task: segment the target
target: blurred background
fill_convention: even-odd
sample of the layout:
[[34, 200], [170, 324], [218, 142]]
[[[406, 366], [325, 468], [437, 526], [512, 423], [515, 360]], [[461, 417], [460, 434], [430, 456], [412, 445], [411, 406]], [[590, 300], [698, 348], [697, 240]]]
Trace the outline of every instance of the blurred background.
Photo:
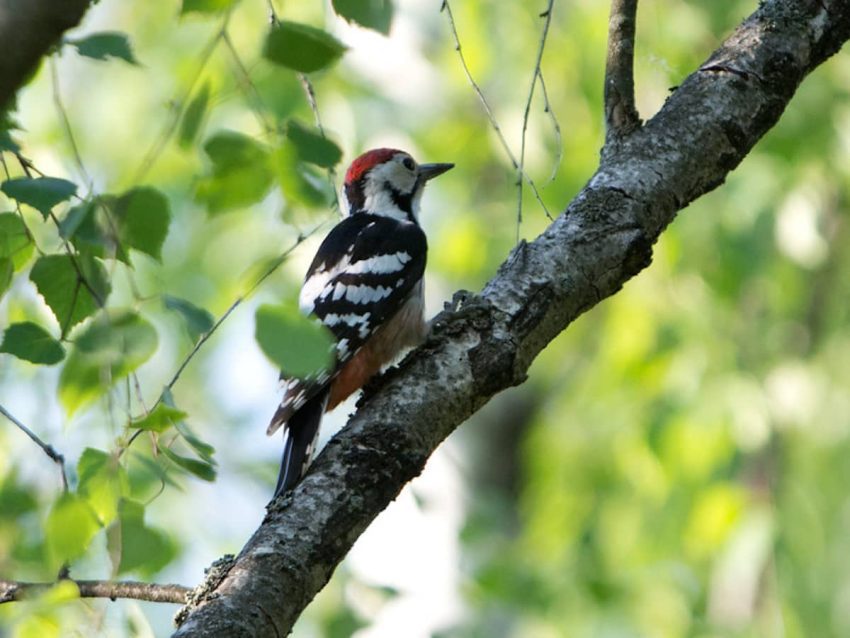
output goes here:
[[[690, 206], [661, 236], [650, 268], [576, 322], [540, 355], [524, 385], [498, 396], [442, 445], [425, 469], [363, 536], [294, 629], [296, 638], [671, 637], [850, 636], [850, 355], [848, 177], [850, 162], [850, 59], [842, 53], [808, 78], [779, 123], [719, 189]], [[275, 187], [255, 202], [222, 207], [201, 194], [211, 171], [203, 142], [228, 129], [273, 146], [275, 128], [292, 118], [313, 127], [314, 113], [298, 75], [264, 60], [260, 52], [269, 22], [269, 4], [257, 0], [239, 1], [227, 18], [213, 11], [185, 12], [176, 0], [153, 3], [100, 0], [70, 39], [105, 30], [127, 33], [137, 63], [91, 60], [64, 46], [20, 93], [14, 137], [41, 172], [80, 183], [82, 193], [116, 193], [145, 183], [167, 195], [172, 219], [160, 262], [134, 251], [129, 265], [110, 261], [111, 307], [132, 307], [154, 325], [159, 339], [155, 354], [137, 370], [141, 397], [150, 406], [198, 338], [163, 300], [171, 294], [218, 318], [300, 234], [324, 223], [223, 322], [174, 384], [173, 398], [196, 437], [215, 448], [216, 480], [210, 483], [164, 462], [144, 434], [122, 458], [129, 482], [119, 494], [144, 504], [144, 555], [119, 575], [194, 586], [212, 561], [241, 547], [262, 519], [276, 476], [281, 441], [264, 437], [277, 401], [277, 372], [254, 341], [254, 312], [258, 305], [294, 299], [314, 250], [337, 216], [326, 173], [313, 171], [310, 191]], [[309, 76], [325, 132], [344, 152], [336, 176], [359, 152], [378, 145], [404, 148], [421, 161], [453, 161], [457, 168], [428, 187], [421, 217], [430, 245], [427, 285], [430, 315], [457, 289], [480, 290], [519, 237], [533, 239], [549, 221], [527, 184], [518, 225], [516, 174], [461, 66], [447, 13], [438, 0], [394, 0], [389, 35], [345, 22], [325, 3], [275, 2], [279, 17], [323, 28], [349, 47], [338, 64]], [[541, 68], [548, 102], [537, 84], [525, 137], [525, 166], [548, 210], [557, 215], [593, 174], [603, 138], [601, 95], [608, 11], [605, 1], [555, 2]], [[451, 5], [463, 53], [515, 156], [520, 154], [524, 118], [547, 2], [455, 0]], [[61, 366], [37, 366], [0, 353], [0, 404], [67, 456], [72, 490], [79, 480], [78, 461], [86, 447], [112, 452], [128, 441], [127, 416], [140, 414], [138, 393], [123, 381], [71, 416], [56, 398]], [[753, 0], [659, 0], [639, 6], [636, 64], [637, 108], [647, 119], [757, 3]], [[18, 428], [0, 423], [0, 578], [50, 581], [55, 575], [44, 524], [61, 491], [58, 469]], [[78, 601], [56, 589], [43, 599], [0, 606], [0, 636], [167, 636], [176, 606], [126, 601]], [[0, 326], [31, 319], [58, 335], [60, 327], [23, 271], [0, 302]], [[108, 578], [119, 572], [108, 534], [99, 530], [70, 571], [75, 578]], [[58, 233], [33, 209], [22, 210], [42, 249], [60, 252]], [[204, 92], [206, 104], [194, 135], [180, 127], [187, 105]], [[349, 402], [325, 420], [325, 440], [354, 408]], [[57, 108], [57, 95], [68, 117], [82, 168]], [[14, 203], [0, 195], [0, 210], [14, 210]]]

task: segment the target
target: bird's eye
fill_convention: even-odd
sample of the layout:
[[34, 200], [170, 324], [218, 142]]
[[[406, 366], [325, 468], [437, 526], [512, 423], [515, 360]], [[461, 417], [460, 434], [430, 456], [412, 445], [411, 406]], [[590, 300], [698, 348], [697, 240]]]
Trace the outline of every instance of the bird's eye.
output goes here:
[[413, 171], [415, 167], [415, 163], [414, 162], [411, 158], [408, 157], [403, 160], [403, 166], [409, 170]]

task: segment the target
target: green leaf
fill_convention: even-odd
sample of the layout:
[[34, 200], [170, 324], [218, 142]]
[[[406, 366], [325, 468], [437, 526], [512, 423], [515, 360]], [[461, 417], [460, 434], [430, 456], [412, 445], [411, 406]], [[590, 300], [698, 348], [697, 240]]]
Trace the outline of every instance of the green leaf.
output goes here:
[[98, 219], [98, 203], [94, 201], [87, 201], [69, 209], [63, 220], [59, 224], [59, 233], [62, 238], [73, 242], [74, 246], [80, 251], [84, 251], [92, 255], [102, 257], [105, 253], [105, 247], [114, 243], [114, 240], [107, 240], [109, 234], [106, 230], [102, 220]]
[[286, 135], [296, 148], [299, 160], [312, 163], [324, 168], [331, 168], [340, 162], [342, 155], [342, 151], [336, 144], [317, 131], [307, 127], [297, 120], [293, 119], [287, 122], [286, 129]]
[[39, 258], [31, 270], [30, 277], [47, 304], [51, 308], [61, 327], [63, 338], [73, 326], [94, 313], [105, 301], [110, 291], [110, 286], [107, 274], [103, 266], [94, 257], [79, 254], [74, 257], [67, 255], [50, 255]]
[[98, 396], [114, 382], [126, 376], [141, 365], [156, 351], [158, 339], [155, 329], [145, 320], [133, 312], [124, 310], [105, 312], [94, 321], [76, 338], [74, 346], [60, 375], [59, 382], [59, 398], [68, 413], [72, 414], [80, 407]]
[[210, 84], [206, 83], [188, 105], [183, 115], [178, 135], [178, 144], [183, 148], [189, 147], [195, 140], [197, 136], [208, 105], [210, 94]]
[[186, 417], [186, 413], [173, 407], [162, 404], [160, 404], [149, 414], [142, 419], [132, 423], [131, 426], [138, 429], [162, 433]]
[[385, 35], [389, 33], [393, 15], [393, 5], [392, 0], [332, 0], [333, 10], [341, 17], [348, 21], [379, 32]]
[[286, 21], [280, 21], [273, 25], [266, 38], [263, 49], [263, 56], [272, 62], [302, 73], [309, 73], [328, 67], [342, 56], [347, 47], [323, 30], [304, 24]]
[[105, 203], [117, 228], [118, 242], [118, 249], [116, 256], [127, 263], [126, 249], [133, 248], [149, 255], [161, 262], [161, 249], [167, 235], [171, 216], [168, 200], [161, 192], [151, 187], [137, 187], [115, 198], [105, 198]]
[[38, 501], [32, 488], [28, 483], [20, 482], [14, 469], [6, 475], [0, 483], [0, 521], [11, 522], [26, 514], [37, 511]]
[[169, 295], [163, 295], [164, 304], [167, 309], [172, 310], [180, 314], [183, 318], [191, 339], [194, 344], [202, 335], [210, 330], [214, 324], [213, 316], [206, 310], [196, 306], [187, 300]]
[[265, 146], [250, 137], [231, 131], [225, 131], [215, 135], [205, 143], [204, 150], [212, 163], [212, 173], [202, 178], [197, 185], [195, 195], [196, 200], [205, 204], [209, 212], [216, 213], [250, 205], [262, 200], [272, 185], [273, 177], [269, 162], [269, 154]]
[[213, 446], [199, 439], [190, 429], [186, 423], [182, 421], [178, 421], [175, 425], [176, 428], [188, 445], [193, 448], [198, 455], [203, 459], [212, 464], [214, 463], [213, 456], [215, 449]]
[[24, 223], [17, 214], [10, 212], [0, 213], [0, 258], [4, 257], [11, 258], [16, 270], [20, 268], [27, 263], [33, 251], [33, 245]]
[[138, 63], [133, 54], [129, 39], [126, 34], [118, 32], [99, 32], [78, 40], [68, 40], [67, 44], [75, 47], [80, 55], [98, 60], [106, 60], [111, 57], [123, 60], [132, 65], [137, 65]]
[[92, 508], [103, 525], [109, 525], [117, 515], [119, 501], [128, 489], [128, 478], [116, 455], [92, 448], [87, 448], [83, 451], [77, 466], [78, 482], [78, 492]]
[[50, 177], [44, 177], [30, 178], [26, 177], [10, 179], [0, 184], [0, 190], [9, 197], [38, 210], [39, 210], [46, 219], [54, 206], [71, 198], [76, 193], [77, 185], [65, 179]]
[[57, 363], [63, 359], [65, 354], [63, 346], [41, 327], [31, 322], [14, 323], [6, 329], [0, 348], [0, 352], [11, 354], [19, 358], [33, 363], [51, 365]]
[[174, 452], [167, 447], [163, 446], [158, 449], [170, 460], [176, 465], [197, 477], [205, 481], [211, 482], [215, 480], [216, 475], [216, 471], [213, 465], [208, 461], [190, 458], [178, 454]]
[[328, 330], [318, 322], [302, 315], [295, 306], [281, 306], [263, 305], [257, 310], [255, 336], [263, 352], [289, 376], [306, 377], [328, 369], [333, 362], [333, 348], [334, 340]]
[[0, 296], [2, 296], [9, 287], [13, 278], [14, 270], [14, 263], [9, 257], [0, 257]]
[[183, 0], [181, 11], [181, 15], [192, 12], [203, 13], [214, 13], [223, 11], [229, 8], [235, 4], [235, 0]]
[[20, 125], [15, 121], [11, 113], [16, 107], [16, 100], [13, 96], [7, 104], [5, 109], [0, 104], [0, 151], [19, 152], [20, 147], [11, 136], [11, 130], [21, 130]]
[[91, 541], [100, 528], [94, 512], [88, 504], [78, 496], [72, 493], [62, 493], [49, 512], [45, 526], [46, 543], [49, 557], [52, 566], [56, 567], [82, 556], [88, 547]]
[[310, 207], [316, 207], [326, 205], [328, 199], [321, 187], [322, 182], [315, 179], [304, 164], [298, 161], [298, 152], [293, 143], [287, 139], [275, 150], [272, 161], [278, 181], [288, 201], [297, 203]]
[[176, 556], [176, 550], [173, 544], [164, 533], [145, 525], [144, 520], [144, 506], [140, 503], [123, 498], [119, 505], [117, 525], [120, 531], [109, 536], [110, 548], [120, 555], [118, 574], [122, 575], [135, 570], [146, 577], [150, 577], [167, 565]]

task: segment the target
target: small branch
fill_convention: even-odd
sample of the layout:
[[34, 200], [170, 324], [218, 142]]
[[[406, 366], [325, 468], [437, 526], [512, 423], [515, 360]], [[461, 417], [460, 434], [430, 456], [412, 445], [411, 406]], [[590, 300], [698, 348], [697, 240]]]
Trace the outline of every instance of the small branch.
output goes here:
[[625, 136], [640, 126], [641, 122], [635, 106], [633, 69], [636, 23], [637, 0], [612, 0], [610, 18], [604, 92], [604, 100], [607, 131], [607, 140], [614, 136]]
[[222, 41], [233, 62], [236, 79], [239, 86], [249, 103], [249, 108], [266, 134], [273, 135], [277, 129], [265, 117], [265, 109], [262, 97], [250, 76], [249, 71], [232, 42], [228, 30], [224, 27], [222, 35]]
[[544, 187], [548, 184], [554, 182], [563, 157], [563, 137], [561, 127], [557, 117], [555, 114], [550, 102], [546, 83], [542, 70], [539, 75], [539, 79], [544, 103], [544, 110], [549, 116], [555, 135], [556, 156], [552, 168], [550, 176]]
[[[544, 19], [544, 24], [541, 35], [531, 81], [523, 115], [521, 137], [521, 145], [518, 170], [520, 174], [524, 174], [527, 130], [533, 97], [538, 80], [542, 83], [541, 70], [542, 59], [552, 19], [554, 0], [549, 0], [547, 8], [541, 15]], [[517, 224], [517, 241], [519, 241], [519, 232], [522, 219], [522, 208], [523, 180], [519, 178], [518, 183]], [[547, 216], [550, 221], [554, 218], [546, 211]], [[546, 99], [546, 108], [550, 107]]]
[[68, 491], [68, 485], [66, 473], [64, 456], [60, 453], [51, 445], [45, 442], [29, 428], [16, 418], [0, 404], [0, 413], [29, 437], [33, 442], [37, 444], [50, 459], [59, 466], [64, 490]]
[[[319, 110], [316, 96], [314, 88], [309, 78], [306, 74], [300, 73], [298, 77], [306, 96], [309, 105], [314, 116], [316, 126], [322, 137], [326, 137]], [[336, 170], [331, 166], [327, 171], [328, 182], [334, 195], [334, 204], [336, 209], [340, 214], [344, 214], [341, 210], [339, 199], [336, 186]]]
[[83, 180], [84, 180], [90, 195], [93, 190], [93, 181], [84, 164], [69, 117], [62, 98], [56, 60], [56, 56], [51, 56], [48, 61], [50, 70], [53, 101], [63, 129], [70, 146], [75, 162]]
[[229, 20], [229, 11], [224, 17], [221, 24], [201, 52], [198, 65], [187, 88], [180, 98], [173, 98], [170, 117], [160, 134], [147, 151], [133, 177], [132, 183], [137, 184], [141, 183], [155, 164], [171, 138], [178, 128], [181, 116], [197, 83], [202, 76], [203, 72], [213, 53], [224, 36]]
[[488, 118], [489, 122], [514, 169], [518, 174], [518, 181], [527, 180], [538, 202], [550, 220], [552, 217], [539, 192], [533, 180], [524, 171], [510, 148], [492, 109], [478, 84], [472, 75], [463, 52], [449, 0], [443, 0], [441, 8], [447, 15], [455, 45], [464, 73], [482, 105]]
[[[185, 604], [191, 589], [180, 585], [172, 584], [157, 584], [132, 581], [114, 582], [109, 581], [62, 579], [68, 582], [72, 582], [78, 587], [80, 598], [108, 598], [113, 601], [120, 598], [162, 603]], [[41, 583], [10, 581], [0, 579], [0, 604], [10, 602], [23, 600], [46, 590], [58, 583]]]
[[[239, 305], [243, 303], [263, 282], [277, 270], [297, 247], [327, 223], [323, 221], [315, 226], [305, 234], [299, 235], [295, 243], [275, 259], [263, 274], [257, 278], [245, 292], [234, 300], [228, 308], [207, 332], [203, 334], [182, 362], [153, 405], [150, 409], [151, 412], [161, 403], [172, 389], [190, 362], [202, 347]], [[136, 440], [143, 430], [136, 430], [130, 437], [126, 444], [118, 450], [119, 457]]]

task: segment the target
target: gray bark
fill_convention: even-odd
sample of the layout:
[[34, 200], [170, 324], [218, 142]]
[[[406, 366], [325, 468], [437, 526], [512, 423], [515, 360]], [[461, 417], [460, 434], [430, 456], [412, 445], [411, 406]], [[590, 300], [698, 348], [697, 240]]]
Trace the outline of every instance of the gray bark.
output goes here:
[[346, 428], [332, 439], [293, 494], [270, 505], [268, 515], [236, 559], [216, 569], [216, 577], [185, 615], [176, 636], [285, 636], [306, 605], [324, 585], [356, 539], [411, 478], [419, 474], [430, 454], [451, 431], [499, 391], [522, 382], [534, 357], [575, 318], [621, 288], [626, 281], [650, 264], [653, 242], [686, 204], [721, 184], [767, 130], [775, 124], [805, 75], [837, 51], [850, 36], [850, 0], [768, 0], [695, 72], [674, 91], [658, 114], [629, 134], [613, 136], [603, 150], [599, 170], [551, 226], [532, 243], [518, 245], [479, 295], [466, 295], [454, 310], [442, 313], [428, 342], [375, 384]]
[[65, 31], [77, 25], [90, 5], [90, 0], [0, 0], [0, 111], [4, 108], [20, 87], [35, 70], [40, 60], [59, 39]]

